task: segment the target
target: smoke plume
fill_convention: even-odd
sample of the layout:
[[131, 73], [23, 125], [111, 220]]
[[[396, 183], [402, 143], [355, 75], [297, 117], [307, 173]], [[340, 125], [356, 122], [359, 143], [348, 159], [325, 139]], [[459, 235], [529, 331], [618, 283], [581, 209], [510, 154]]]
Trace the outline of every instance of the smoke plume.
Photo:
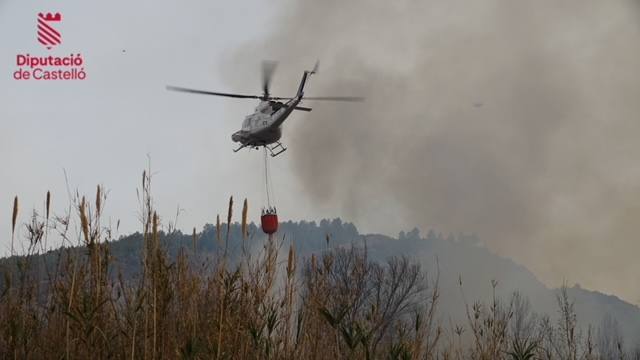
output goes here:
[[[640, 299], [639, 263], [640, 240], [640, 7], [637, 0], [551, 0], [527, 1], [499, 0], [464, 1], [460, 0], [295, 0], [279, 15], [279, 28], [265, 39], [241, 50], [236, 56], [255, 67], [255, 58], [283, 59], [288, 69], [310, 68], [317, 57], [321, 59], [320, 73], [311, 81], [307, 95], [364, 95], [367, 102], [356, 104], [307, 102], [315, 111], [287, 124], [286, 140], [294, 146], [289, 153], [299, 181], [305, 184], [310, 200], [338, 208], [357, 222], [384, 231], [400, 227], [434, 228], [444, 232], [476, 232], [489, 248], [524, 264], [551, 286], [565, 281], [618, 294], [635, 303]], [[293, 89], [298, 78], [282, 78], [282, 71], [277, 81]]]

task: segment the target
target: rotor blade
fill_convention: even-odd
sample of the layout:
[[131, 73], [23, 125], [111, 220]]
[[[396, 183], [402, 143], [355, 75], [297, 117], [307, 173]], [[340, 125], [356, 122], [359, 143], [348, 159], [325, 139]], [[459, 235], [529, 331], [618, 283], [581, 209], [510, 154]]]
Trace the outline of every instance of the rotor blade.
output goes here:
[[275, 71], [276, 67], [278, 63], [275, 61], [266, 61], [266, 60], [262, 62], [262, 75], [263, 97], [268, 99], [269, 94], [271, 79]]
[[[356, 102], [361, 102], [365, 100], [365, 98], [363, 97], [303, 97], [302, 100], [308, 100], [331, 101], [335, 101]], [[293, 97], [271, 97], [268, 99], [275, 100], [291, 100], [295, 98]]]
[[166, 86], [166, 89], [172, 91], [191, 93], [207, 95], [211, 95], [228, 97], [237, 98], [241, 98], [260, 99], [261, 96], [252, 95], [248, 95], [228, 93], [215, 92], [209, 91], [192, 89], [180, 87], [172, 86]]
[[344, 96], [346, 97], [304, 97], [301, 99], [305, 100], [309, 100], [330, 101], [340, 101], [357, 102], [361, 102], [365, 100], [365, 98], [363, 97], [350, 97]]
[[[292, 109], [308, 112], [312, 111], [312, 108], [299, 106], [296, 106]], [[289, 107], [288, 105], [284, 104], [282, 106]]]

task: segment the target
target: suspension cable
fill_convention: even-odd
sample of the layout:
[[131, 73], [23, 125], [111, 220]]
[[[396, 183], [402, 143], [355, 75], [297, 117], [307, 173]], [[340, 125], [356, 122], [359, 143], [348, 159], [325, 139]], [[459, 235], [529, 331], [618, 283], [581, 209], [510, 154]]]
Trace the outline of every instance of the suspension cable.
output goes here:
[[269, 181], [268, 160], [268, 156], [267, 149], [268, 148], [264, 147], [264, 160], [265, 180], [265, 187], [267, 199], [267, 207], [268, 211], [271, 207], [270, 198], [270, 186]]

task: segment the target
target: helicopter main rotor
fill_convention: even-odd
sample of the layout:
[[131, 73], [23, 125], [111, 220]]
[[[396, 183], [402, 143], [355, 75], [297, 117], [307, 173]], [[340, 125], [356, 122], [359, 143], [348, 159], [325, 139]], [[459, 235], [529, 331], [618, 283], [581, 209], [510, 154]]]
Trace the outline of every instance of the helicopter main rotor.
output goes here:
[[263, 95], [263, 99], [267, 102], [270, 98], [270, 86], [273, 75], [277, 66], [277, 61], [262, 61], [262, 77]]
[[[286, 97], [270, 96], [270, 90], [271, 80], [277, 66], [277, 61], [262, 61], [262, 83], [263, 95], [254, 95], [230, 93], [218, 92], [167, 85], [166, 90], [189, 93], [207, 95], [246, 99], [258, 99], [265, 101], [291, 100], [297, 97]], [[313, 97], [306, 97], [302, 96], [301, 100], [328, 101], [336, 101], [359, 102], [365, 99], [361, 97], [331, 96]], [[315, 73], [317, 70], [317, 64], [313, 71]]]

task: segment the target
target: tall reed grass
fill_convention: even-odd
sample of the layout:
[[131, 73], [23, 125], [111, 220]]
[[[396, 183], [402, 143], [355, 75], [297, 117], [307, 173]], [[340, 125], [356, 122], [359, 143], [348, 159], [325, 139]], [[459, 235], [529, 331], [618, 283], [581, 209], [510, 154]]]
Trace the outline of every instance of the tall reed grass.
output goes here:
[[[140, 277], [125, 277], [113, 261], [110, 251], [113, 231], [101, 221], [107, 194], [98, 185], [93, 205], [77, 193], [72, 200], [72, 210], [60, 216], [50, 216], [51, 194], [46, 195], [44, 217], [35, 212], [26, 227], [27, 252], [5, 261], [0, 298], [0, 357], [18, 359], [160, 359], [173, 358], [196, 359], [576, 359], [640, 359], [640, 353], [625, 353], [620, 338], [612, 339], [606, 354], [594, 339], [590, 329], [586, 336], [580, 335], [573, 304], [565, 290], [558, 296], [559, 320], [555, 324], [549, 317], [533, 315], [527, 300], [517, 293], [505, 300], [496, 297], [497, 282], [492, 283], [493, 298], [490, 303], [475, 302], [466, 306], [467, 322], [460, 324], [447, 323], [437, 312], [440, 299], [438, 272], [428, 277], [420, 266], [406, 258], [391, 258], [382, 263], [369, 259], [366, 248], [331, 248], [327, 235], [327, 250], [300, 259], [293, 245], [283, 252], [281, 239], [269, 237], [258, 254], [246, 250], [248, 202], [244, 200], [241, 219], [242, 251], [240, 259], [230, 260], [228, 251], [233, 213], [233, 198], [229, 199], [226, 225], [216, 216], [216, 238], [221, 250], [215, 257], [204, 259], [198, 255], [198, 235], [194, 227], [192, 234], [192, 249], [182, 248], [175, 259], [170, 258], [161, 240], [162, 220], [153, 207], [150, 171], [144, 171], [139, 193], [143, 245]], [[38, 246], [50, 231], [64, 240], [65, 247], [48, 255], [56, 257], [47, 263]], [[15, 196], [12, 217], [12, 255], [18, 215], [18, 200]]]

